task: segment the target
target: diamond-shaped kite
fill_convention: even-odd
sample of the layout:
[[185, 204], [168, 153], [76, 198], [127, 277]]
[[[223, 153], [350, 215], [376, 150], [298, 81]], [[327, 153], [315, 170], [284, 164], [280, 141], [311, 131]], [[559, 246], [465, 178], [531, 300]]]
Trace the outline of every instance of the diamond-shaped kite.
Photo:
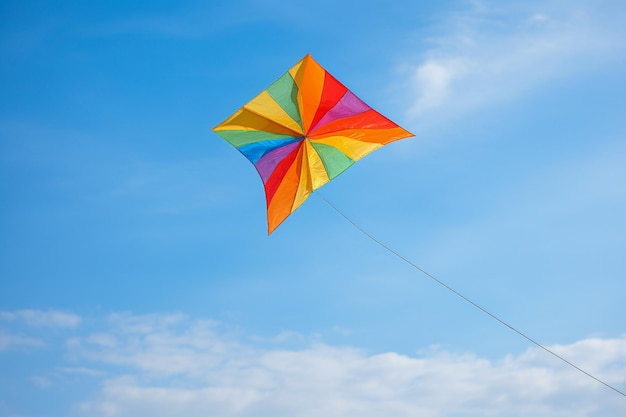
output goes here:
[[265, 90], [212, 130], [235, 147], [254, 164], [264, 184], [267, 205], [268, 235], [306, 200], [310, 193], [333, 179], [361, 158], [384, 145], [413, 135], [367, 105], [322, 67], [308, 54]]

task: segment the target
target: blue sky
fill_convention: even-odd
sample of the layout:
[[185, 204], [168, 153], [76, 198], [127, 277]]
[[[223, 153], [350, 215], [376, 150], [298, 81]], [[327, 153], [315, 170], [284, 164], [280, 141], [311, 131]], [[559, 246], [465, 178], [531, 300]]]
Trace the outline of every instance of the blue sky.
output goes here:
[[622, 391], [626, 390], [626, 101], [626, 8], [621, 0], [525, 1], [357, 2], [272, 0], [219, 2], [72, 2], [1, 1], [0, 6], [0, 231], [0, 415], [10, 417], [171, 417], [430, 416], [434, 417], [517, 416], [615, 417], [625, 415], [626, 399], [538, 349], [394, 257], [358, 232], [314, 194], [268, 238], [262, 184], [250, 162], [210, 130], [308, 53], [370, 105], [417, 135], [371, 153], [319, 192], [377, 239], [533, 338]]

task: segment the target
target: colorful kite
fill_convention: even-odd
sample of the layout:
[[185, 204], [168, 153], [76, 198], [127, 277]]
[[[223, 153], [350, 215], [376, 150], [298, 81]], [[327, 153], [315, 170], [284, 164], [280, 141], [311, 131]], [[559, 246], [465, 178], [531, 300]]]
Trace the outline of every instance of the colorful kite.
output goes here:
[[268, 235], [306, 200], [310, 193], [333, 179], [361, 158], [384, 145], [413, 135], [368, 106], [323, 68], [308, 54], [275, 82], [213, 130], [236, 148], [254, 164], [264, 184], [267, 205]]

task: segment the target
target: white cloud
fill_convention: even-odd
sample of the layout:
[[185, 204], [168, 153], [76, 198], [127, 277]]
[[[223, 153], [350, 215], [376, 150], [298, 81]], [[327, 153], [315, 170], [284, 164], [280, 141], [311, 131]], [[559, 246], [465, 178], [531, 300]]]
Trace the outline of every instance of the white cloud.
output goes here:
[[419, 93], [418, 97], [409, 112], [413, 114], [418, 115], [427, 110], [439, 106], [449, 98], [453, 80], [463, 75], [465, 64], [462, 60], [442, 60], [430, 59], [415, 69], [413, 84]]
[[51, 387], [53, 384], [51, 380], [47, 377], [43, 376], [32, 376], [30, 379], [31, 382], [39, 388], [45, 389]]
[[23, 309], [25, 310], [7, 311], [0, 312], [0, 319], [11, 322], [24, 322], [26, 325], [36, 327], [66, 327], [73, 328], [78, 326], [81, 322], [81, 318], [75, 314], [52, 310], [45, 311], [39, 310]]
[[[220, 361], [222, 356], [236, 347], [223, 338], [217, 337], [214, 331], [217, 322], [209, 320], [198, 320], [190, 323], [188, 318], [180, 314], [134, 316], [127, 313], [111, 315], [108, 320], [114, 331], [110, 333], [100, 332], [81, 338], [72, 338], [68, 343], [69, 348], [87, 358], [108, 363], [135, 368], [155, 377], [167, 377], [175, 375], [194, 375], [214, 366]], [[185, 331], [180, 332], [181, 325]]]
[[551, 80], [567, 77], [602, 64], [608, 60], [623, 59], [626, 45], [626, 24], [623, 13], [609, 13], [614, 9], [620, 10], [619, 2], [602, 2], [603, 8], [598, 3], [581, 0], [566, 3], [554, 0], [547, 2], [504, 3], [487, 1], [473, 3], [474, 7], [464, 12], [452, 14], [437, 34], [430, 39], [431, 45], [419, 59], [419, 63], [408, 66], [408, 82], [412, 89], [413, 103], [408, 112], [410, 117], [422, 121], [430, 120], [439, 113], [444, 113], [448, 122], [452, 115], [474, 110], [506, 101], [519, 96]]
[[[107, 333], [117, 341], [115, 345], [94, 342], [102, 337], [102, 331], [96, 339], [86, 336], [69, 345], [75, 360], [99, 363], [100, 367], [114, 364], [117, 374], [103, 380], [101, 391], [93, 399], [81, 402], [79, 407], [85, 415], [127, 417], [146, 414], [155, 417], [184, 416], [269, 416], [281, 417], [336, 416], [473, 416], [496, 415], [519, 416], [616, 417], [623, 414], [624, 398], [569, 367], [542, 351], [533, 348], [520, 355], [510, 355], [498, 360], [482, 358], [470, 353], [452, 352], [434, 348], [412, 357], [395, 353], [369, 354], [358, 349], [314, 343], [304, 349], [261, 349], [234, 339], [214, 323], [180, 316], [124, 316], [111, 321]], [[569, 345], [556, 345], [549, 347], [617, 387], [626, 385], [626, 336], [610, 339], [585, 339]]]
[[40, 347], [45, 345], [45, 343], [39, 339], [28, 337], [12, 334], [7, 333], [0, 330], [0, 352], [16, 347]]
[[75, 375], [83, 375], [95, 377], [98, 376], [103, 376], [107, 373], [100, 370], [82, 367], [58, 367], [58, 371], [64, 374]]
[[[208, 37], [226, 28], [247, 25], [260, 21], [279, 21], [286, 25], [294, 24], [295, 18], [307, 13], [310, 10], [302, 10], [302, 5], [287, 1], [275, 0], [261, 3], [250, 1], [240, 1], [235, 4], [215, 2], [201, 3], [197, 6], [168, 8], [160, 11], [156, 9], [152, 15], [136, 16], [129, 15], [100, 26], [83, 28], [82, 33], [104, 36], [112, 36], [130, 33], [140, 33], [185, 39], [190, 39]], [[209, 19], [212, 24], [206, 24]]]

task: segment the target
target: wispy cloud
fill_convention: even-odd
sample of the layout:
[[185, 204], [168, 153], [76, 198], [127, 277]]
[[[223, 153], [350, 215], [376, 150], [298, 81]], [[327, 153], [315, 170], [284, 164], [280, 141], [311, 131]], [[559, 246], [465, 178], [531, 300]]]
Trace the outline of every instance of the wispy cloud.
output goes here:
[[100, 370], [83, 367], [60, 367], [56, 370], [64, 374], [75, 375], [82, 375], [94, 377], [106, 375], [106, 372]]
[[40, 348], [48, 345], [40, 333], [36, 337], [21, 334], [26, 330], [24, 326], [31, 328], [36, 328], [38, 332], [43, 328], [74, 328], [78, 327], [81, 321], [81, 317], [72, 313], [64, 312], [56, 310], [49, 310], [45, 311], [41, 310], [23, 309], [24, 310], [0, 311], [0, 323], [5, 327], [12, 328], [11, 332], [0, 328], [0, 352], [10, 350], [28, 348]]
[[85, 33], [97, 35], [110, 36], [124, 34], [148, 34], [183, 39], [191, 39], [207, 37], [227, 28], [247, 25], [264, 20], [279, 21], [286, 25], [292, 24], [293, 17], [298, 15], [300, 7], [284, 0], [274, 0], [261, 3], [250, 1], [243, 1], [236, 4], [211, 2], [212, 3], [201, 3], [195, 6], [182, 6], [170, 7], [166, 10], [155, 10], [151, 15], [126, 16], [103, 25], [84, 29]]
[[38, 387], [43, 389], [51, 387], [53, 384], [49, 378], [44, 376], [34, 376], [30, 378], [30, 381]]
[[43, 341], [39, 339], [13, 334], [8, 333], [0, 330], [0, 352], [3, 351], [18, 347], [41, 347], [45, 345]]
[[107, 319], [113, 331], [93, 333], [85, 337], [69, 339], [68, 345], [74, 353], [89, 359], [140, 369], [147, 374], [157, 377], [168, 377], [179, 374], [191, 376], [202, 373], [219, 363], [222, 355], [237, 348], [225, 339], [217, 336], [215, 332], [216, 323], [210, 320], [198, 320], [191, 322], [186, 316], [179, 314], [134, 316], [127, 313], [113, 314]]
[[406, 67], [408, 82], [414, 98], [408, 113], [412, 119], [430, 120], [444, 108], [447, 120], [453, 115], [508, 101], [552, 80], [569, 76], [596, 67], [610, 60], [625, 58], [626, 34], [626, 18], [618, 2], [603, 1], [601, 5], [583, 0], [568, 2], [554, 0], [546, 2], [505, 3], [488, 1], [474, 1], [469, 9], [451, 15], [429, 40], [430, 47], [419, 57], [417, 62]]
[[[101, 367], [114, 365], [118, 371], [103, 381], [101, 390], [95, 399], [81, 402], [80, 408], [86, 416], [124, 416], [147, 415], [158, 417], [210, 414], [224, 416], [378, 416], [383, 415], [406, 416], [542, 415], [575, 417], [592, 416], [618, 416], [623, 410], [623, 398], [535, 348], [494, 361], [470, 353], [454, 352], [433, 348], [413, 357], [394, 353], [371, 354], [349, 347], [335, 347], [315, 342], [303, 349], [260, 349], [229, 336], [214, 322], [169, 315], [136, 316], [124, 315], [110, 322], [106, 334], [117, 341], [116, 345], [102, 344], [88, 335], [74, 340], [70, 349], [76, 359], [96, 363]], [[626, 336], [612, 339], [585, 339], [569, 345], [555, 345], [550, 348], [616, 385], [626, 384]]]
[[39, 310], [23, 309], [25, 310], [7, 311], [0, 312], [0, 319], [9, 322], [22, 322], [29, 326], [38, 327], [64, 327], [73, 328], [78, 326], [81, 321], [81, 317], [77, 315], [56, 310], [51, 310], [45, 311]]

